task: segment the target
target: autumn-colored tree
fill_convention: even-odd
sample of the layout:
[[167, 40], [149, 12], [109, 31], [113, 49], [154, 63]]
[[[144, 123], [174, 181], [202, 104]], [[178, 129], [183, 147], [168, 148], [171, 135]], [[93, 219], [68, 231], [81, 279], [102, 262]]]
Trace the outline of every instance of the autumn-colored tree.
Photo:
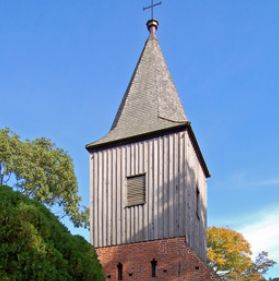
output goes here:
[[253, 262], [251, 249], [250, 245], [243, 235], [233, 230], [226, 228], [210, 227], [207, 232], [208, 250], [208, 255], [209, 265], [213, 268], [215, 272], [225, 280], [232, 281], [259, 281], [266, 280], [263, 275], [267, 272], [269, 268], [273, 266], [275, 262], [268, 258], [268, 252], [261, 252]]
[[23, 141], [13, 132], [9, 129], [2, 129], [0, 132], [0, 185], [9, 184], [31, 198], [39, 201], [49, 207], [60, 206], [63, 210], [63, 216], [68, 214], [75, 226], [88, 226], [88, 210], [80, 211], [80, 202], [81, 198], [77, 195], [78, 187], [71, 157], [62, 149], [58, 148], [49, 140], [45, 138], [38, 138], [32, 141], [29, 140]]

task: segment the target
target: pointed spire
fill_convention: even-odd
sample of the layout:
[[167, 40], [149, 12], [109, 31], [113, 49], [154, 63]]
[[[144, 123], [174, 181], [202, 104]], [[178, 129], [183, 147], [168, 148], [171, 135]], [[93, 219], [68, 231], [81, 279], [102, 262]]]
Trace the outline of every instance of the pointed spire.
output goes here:
[[170, 74], [158, 41], [155, 35], [155, 32], [159, 24], [157, 20], [152, 19], [147, 22], [147, 26], [150, 32], [150, 36], [147, 40], [131, 79], [125, 94], [120, 105], [111, 129], [109, 133], [98, 141], [88, 145], [88, 147], [95, 146], [120, 140], [178, 127], [187, 123], [187, 119], [178, 95], [177, 91]]

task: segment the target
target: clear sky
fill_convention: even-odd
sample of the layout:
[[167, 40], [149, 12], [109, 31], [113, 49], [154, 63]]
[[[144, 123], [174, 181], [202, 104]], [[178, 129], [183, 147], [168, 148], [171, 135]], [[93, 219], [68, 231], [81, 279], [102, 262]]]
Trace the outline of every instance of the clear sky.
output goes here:
[[[254, 251], [267, 250], [272, 258], [279, 262], [279, 129], [278, 114], [279, 96], [279, 35], [279, 0], [226, 0], [174, 1], [166, 0], [155, 10], [155, 16], [160, 22], [158, 37], [188, 117], [191, 122], [212, 175], [208, 182], [208, 225], [228, 226], [243, 232], [252, 245]], [[85, 144], [99, 138], [108, 131], [148, 34], [145, 25], [150, 13], [142, 12], [142, 7], [150, 4], [148, 0], [125, 1], [59, 0], [0, 0], [0, 128], [9, 127], [23, 138], [47, 137], [69, 152], [73, 159], [83, 203], [89, 205], [89, 160]], [[271, 277], [279, 276], [279, 265], [270, 272]], [[86, 231], [73, 230], [69, 224], [73, 232], [89, 237]]]

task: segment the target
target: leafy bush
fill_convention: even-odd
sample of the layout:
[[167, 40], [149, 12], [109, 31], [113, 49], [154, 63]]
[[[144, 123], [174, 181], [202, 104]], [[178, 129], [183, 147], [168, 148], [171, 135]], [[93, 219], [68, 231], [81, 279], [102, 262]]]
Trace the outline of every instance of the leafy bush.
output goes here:
[[12, 191], [9, 187], [0, 186], [0, 281], [88, 281], [99, 281], [104, 280], [102, 269], [97, 258], [94, 248], [85, 240], [79, 236], [73, 236], [56, 218], [48, 209], [35, 200], [31, 200], [20, 193]]

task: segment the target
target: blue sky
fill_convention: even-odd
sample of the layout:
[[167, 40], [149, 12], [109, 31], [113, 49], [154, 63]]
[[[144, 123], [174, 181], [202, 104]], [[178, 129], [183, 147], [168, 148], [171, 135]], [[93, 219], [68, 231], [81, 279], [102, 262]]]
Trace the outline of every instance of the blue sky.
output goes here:
[[[267, 250], [273, 258], [279, 262], [279, 146], [278, 97], [279, 65], [279, 16], [279, 0], [231, 0], [175, 1], [166, 0], [154, 12], [160, 23], [158, 37], [188, 117], [191, 122], [212, 175], [208, 182], [208, 224], [228, 226], [243, 232], [252, 245], [254, 251]], [[150, 15], [142, 12], [142, 7], [149, 4], [149, 0], [133, 1], [115, 1], [31, 0], [27, 1], [13, 0], [0, 0], [0, 128], [9, 127], [24, 138], [47, 137], [69, 152], [73, 158], [83, 203], [88, 206], [89, 182], [88, 152], [84, 149], [85, 144], [94, 140], [105, 134], [109, 128], [148, 34], [144, 24]], [[279, 276], [279, 265], [270, 272], [270, 276]], [[87, 237], [86, 231], [72, 230]]]

